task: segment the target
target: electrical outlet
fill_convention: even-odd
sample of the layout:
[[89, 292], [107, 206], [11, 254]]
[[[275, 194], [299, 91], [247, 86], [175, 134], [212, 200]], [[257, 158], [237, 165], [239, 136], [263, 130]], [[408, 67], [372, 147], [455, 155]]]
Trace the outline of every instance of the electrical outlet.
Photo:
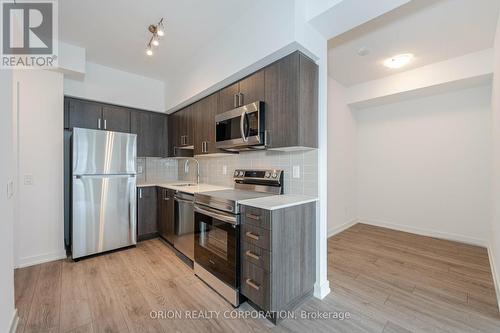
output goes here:
[[137, 168], [137, 172], [138, 174], [142, 174], [143, 172], [143, 167], [139, 165]]
[[24, 177], [24, 185], [28, 186], [32, 186], [33, 184], [33, 175], [29, 174], [25, 174]]
[[300, 166], [296, 165], [297, 166], [293, 166], [293, 178], [300, 178]]
[[228, 166], [224, 165], [222, 167], [222, 173], [223, 175], [227, 175], [227, 167]]

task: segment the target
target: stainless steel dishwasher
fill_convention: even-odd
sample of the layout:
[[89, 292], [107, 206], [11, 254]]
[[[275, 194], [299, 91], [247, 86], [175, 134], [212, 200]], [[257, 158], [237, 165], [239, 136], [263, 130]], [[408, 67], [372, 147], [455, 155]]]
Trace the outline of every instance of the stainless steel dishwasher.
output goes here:
[[174, 198], [175, 202], [175, 228], [174, 247], [186, 256], [191, 260], [194, 261], [194, 195], [181, 192], [177, 192]]

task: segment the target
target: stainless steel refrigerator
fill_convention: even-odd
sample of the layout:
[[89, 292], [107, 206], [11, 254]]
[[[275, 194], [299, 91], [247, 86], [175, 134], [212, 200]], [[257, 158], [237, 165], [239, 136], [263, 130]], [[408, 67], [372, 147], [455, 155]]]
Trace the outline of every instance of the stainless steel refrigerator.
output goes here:
[[72, 255], [73, 259], [120, 248], [136, 244], [136, 145], [137, 139], [136, 135], [116, 132], [75, 128], [73, 132], [72, 145]]

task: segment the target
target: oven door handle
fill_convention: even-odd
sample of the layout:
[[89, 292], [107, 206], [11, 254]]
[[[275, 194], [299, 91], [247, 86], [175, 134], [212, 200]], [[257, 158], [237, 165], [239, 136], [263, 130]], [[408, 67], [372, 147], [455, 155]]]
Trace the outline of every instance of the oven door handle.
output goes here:
[[223, 215], [216, 212], [210, 209], [201, 208], [200, 206], [196, 205], [195, 204], [194, 211], [208, 216], [234, 225], [237, 225], [237, 221], [236, 217]]
[[246, 111], [247, 110], [243, 109], [240, 120], [240, 128], [241, 136], [243, 141], [246, 142], [248, 141], [248, 139], [245, 133], [245, 123], [247, 116]]

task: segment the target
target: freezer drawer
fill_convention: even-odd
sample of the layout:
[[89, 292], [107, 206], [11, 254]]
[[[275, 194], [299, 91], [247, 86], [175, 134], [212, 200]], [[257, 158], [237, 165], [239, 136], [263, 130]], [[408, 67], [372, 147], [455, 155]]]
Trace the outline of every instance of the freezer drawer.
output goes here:
[[115, 175], [93, 176], [73, 176], [73, 204], [72, 255], [74, 259], [131, 245], [136, 244], [136, 180], [135, 175]]

